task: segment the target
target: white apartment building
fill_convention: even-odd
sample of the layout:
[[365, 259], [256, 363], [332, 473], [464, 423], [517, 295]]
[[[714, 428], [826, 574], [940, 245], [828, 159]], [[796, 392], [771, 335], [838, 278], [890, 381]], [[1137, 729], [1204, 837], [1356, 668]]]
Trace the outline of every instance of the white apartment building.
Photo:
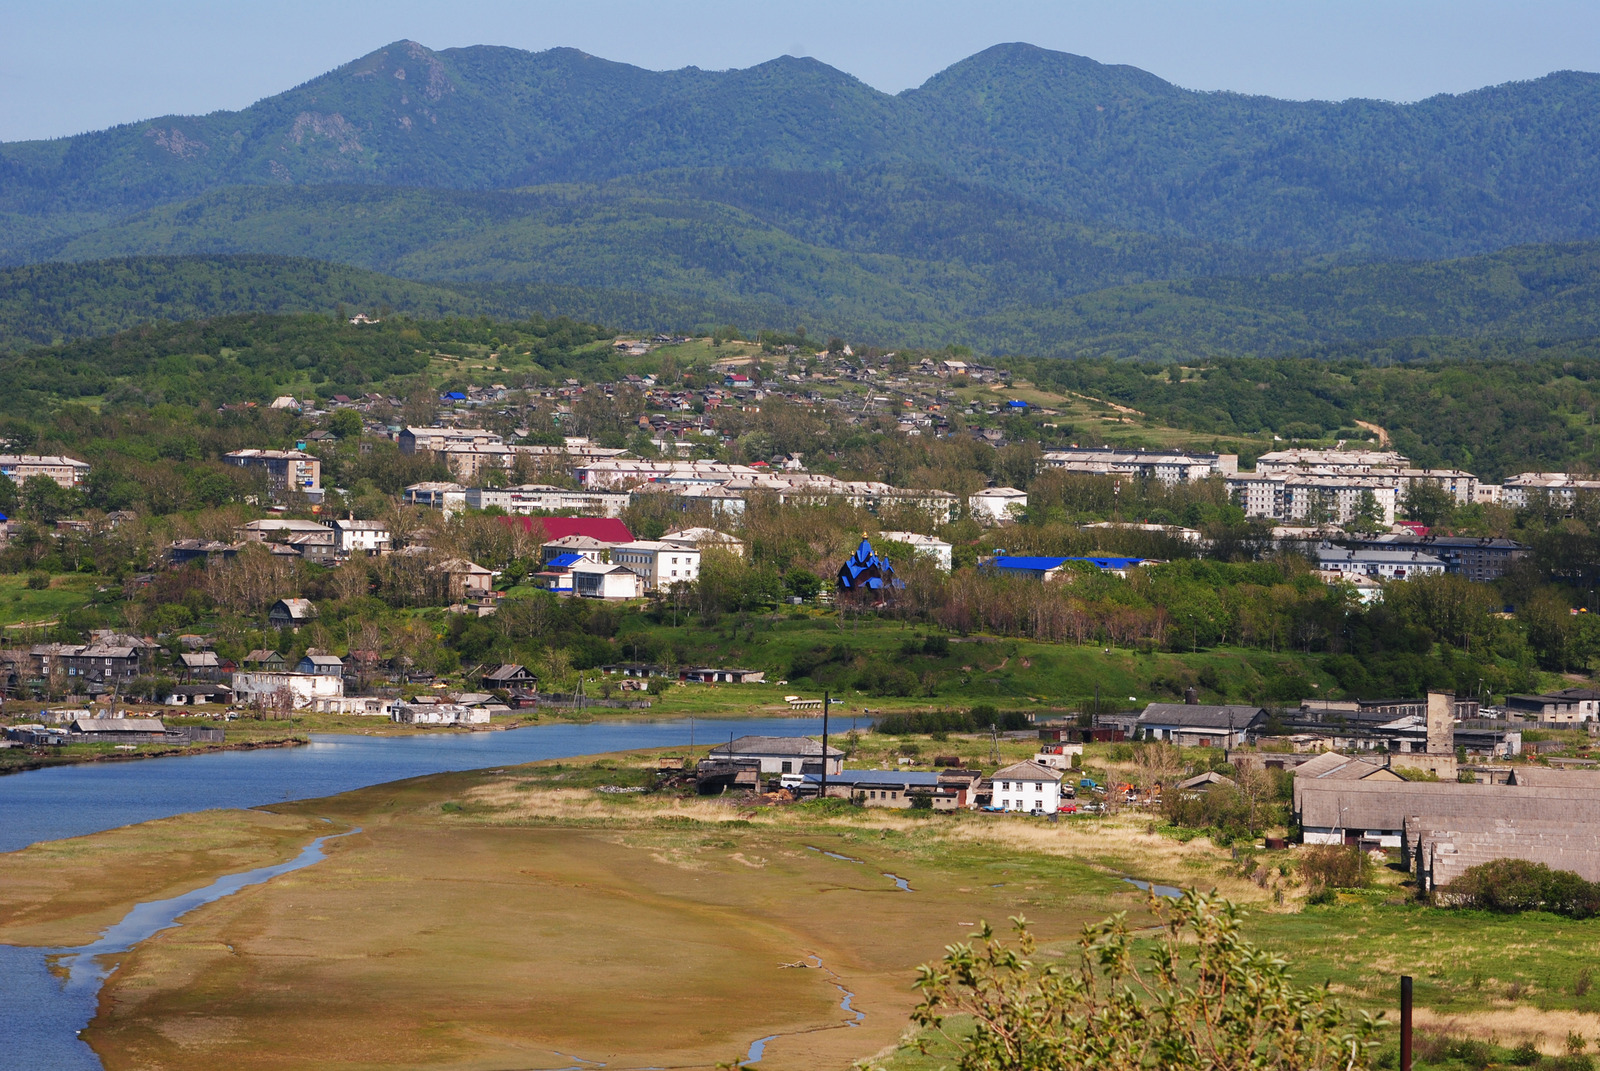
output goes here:
[[443, 451], [453, 447], [471, 447], [495, 445], [502, 445], [503, 441], [500, 435], [484, 429], [435, 426], [425, 427], [407, 427], [399, 431], [397, 443], [402, 454], [411, 454]]
[[510, 471], [515, 459], [513, 448], [500, 444], [487, 443], [468, 445], [451, 445], [435, 452], [455, 479], [467, 484], [480, 484], [487, 473], [498, 471]]
[[701, 556], [698, 547], [675, 542], [657, 541], [637, 541], [613, 546], [610, 558], [612, 563], [624, 566], [638, 575], [643, 581], [645, 591], [664, 590], [679, 582], [691, 582], [698, 578]]
[[669, 532], [660, 537], [662, 542], [702, 549], [720, 549], [741, 557], [745, 556], [745, 546], [742, 542], [730, 534], [706, 527], [693, 527]]
[[1370, 492], [1378, 509], [1378, 519], [1385, 527], [1393, 525], [1399, 492], [1393, 478], [1366, 476], [1258, 474], [1231, 475], [1226, 482], [1227, 490], [1248, 516], [1284, 521], [1304, 521], [1319, 509], [1326, 508], [1329, 522], [1347, 524], [1359, 512], [1364, 495]]
[[1061, 773], [1032, 761], [1026, 761], [1002, 768], [992, 775], [991, 806], [1005, 811], [1036, 812], [1052, 815], [1059, 810], [1061, 801]]
[[969, 497], [968, 508], [971, 516], [985, 524], [997, 524], [1013, 520], [1016, 513], [1026, 509], [1028, 501], [1026, 492], [1010, 487], [992, 487], [980, 491]]
[[512, 514], [526, 515], [538, 512], [578, 511], [590, 516], [619, 517], [631, 498], [626, 490], [572, 490], [543, 484], [528, 484], [504, 488], [471, 488], [464, 491], [463, 502], [469, 508], [481, 510], [493, 506]]
[[1515, 508], [1525, 508], [1542, 497], [1554, 504], [1570, 506], [1580, 493], [1590, 495], [1600, 493], [1600, 479], [1583, 479], [1564, 472], [1526, 472], [1508, 478], [1502, 483], [1501, 498], [1504, 505]]
[[1280, 474], [1315, 471], [1330, 474], [1364, 475], [1376, 472], [1409, 469], [1411, 465], [1410, 459], [1396, 452], [1390, 451], [1306, 449], [1294, 448], [1265, 453], [1257, 459], [1255, 470], [1257, 475]]
[[404, 500], [407, 504], [437, 508], [447, 513], [457, 512], [466, 508], [466, 488], [458, 483], [443, 481], [426, 481], [408, 486], [404, 489]]
[[9, 478], [19, 485], [36, 476], [43, 476], [53, 480], [61, 486], [69, 488], [79, 486], [91, 467], [87, 463], [63, 456], [0, 454], [0, 474]]
[[1446, 563], [1437, 557], [1414, 550], [1349, 549], [1325, 543], [1318, 546], [1316, 553], [1317, 568], [1325, 573], [1337, 573], [1345, 576], [1389, 580], [1403, 580], [1418, 576], [1445, 573]]
[[933, 561], [942, 571], [951, 572], [953, 563], [952, 545], [939, 538], [906, 531], [884, 531], [880, 533], [880, 540], [900, 543], [910, 546], [916, 555]]
[[749, 478], [761, 475], [761, 471], [749, 466], [710, 461], [657, 461], [612, 458], [586, 462], [575, 469], [575, 477], [585, 488], [629, 488], [651, 483], [686, 487], [701, 486], [719, 486], [737, 478]]
[[1214, 476], [1228, 476], [1238, 472], [1238, 456], [1231, 454], [1199, 454], [1177, 451], [1122, 450], [1111, 448], [1075, 448], [1045, 451], [1040, 458], [1040, 469], [1054, 469], [1090, 475], [1123, 475], [1138, 478], [1153, 479], [1168, 485], [1202, 480]]
[[312, 501], [320, 501], [322, 494], [320, 483], [320, 460], [304, 452], [291, 450], [242, 449], [224, 454], [222, 461], [241, 467], [258, 469], [264, 471], [272, 494], [276, 497], [291, 492], [303, 494]]

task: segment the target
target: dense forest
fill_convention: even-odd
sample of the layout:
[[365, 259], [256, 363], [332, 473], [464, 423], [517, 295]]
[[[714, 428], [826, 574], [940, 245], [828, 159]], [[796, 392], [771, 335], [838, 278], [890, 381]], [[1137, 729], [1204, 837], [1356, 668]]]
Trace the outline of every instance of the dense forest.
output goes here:
[[539, 53], [484, 46], [434, 51], [414, 42], [398, 42], [242, 111], [155, 119], [57, 141], [14, 143], [0, 148], [0, 247], [12, 253], [147, 208], [229, 185], [357, 184], [482, 190], [561, 182], [595, 182], [677, 166], [829, 172], [877, 166], [931, 168], [1099, 225], [1265, 249], [1295, 249], [1386, 257], [1439, 256], [1600, 234], [1600, 215], [1587, 192], [1600, 183], [1594, 115], [1600, 77], [1573, 72], [1405, 105], [1373, 101], [1305, 102], [1184, 90], [1145, 72], [1022, 44], [998, 45], [957, 63], [917, 88], [892, 97], [818, 61], [785, 57], [744, 70], [653, 72], [561, 48]]
[[[798, 325], [887, 347], [964, 345], [992, 353], [1177, 361], [1306, 352], [1386, 363], [1429, 355], [1494, 355], [1538, 349], [1538, 343], [1600, 336], [1600, 243], [1524, 247], [1456, 261], [1361, 265], [1262, 275], [1209, 276], [1078, 291], [1124, 278], [1251, 267], [1239, 258], [1174, 247], [1136, 235], [1077, 235], [996, 209], [978, 213], [982, 226], [911, 192], [901, 201], [884, 189], [872, 213], [794, 214], [777, 226], [726, 206], [709, 215], [701, 202], [657, 200], [640, 216], [625, 196], [585, 198], [566, 190], [563, 210], [543, 193], [487, 195], [345, 189], [333, 194], [261, 189], [217, 194], [215, 208], [228, 227], [247, 226], [253, 205], [267, 206], [260, 246], [354, 260], [374, 228], [391, 230], [374, 262], [430, 283], [294, 256], [214, 254], [142, 256], [0, 269], [0, 349], [102, 334], [150, 320], [177, 320], [237, 313], [391, 309], [417, 317], [565, 315], [634, 330], [691, 331], [735, 322], [749, 331]], [[523, 198], [529, 214], [508, 220], [457, 213], [442, 243], [430, 231], [436, 201], [481, 199]], [[184, 233], [193, 247], [211, 246], [199, 214]], [[1505, 340], [1499, 345], [1462, 345], [1449, 339]], [[984, 229], [1013, 237], [988, 244]]]

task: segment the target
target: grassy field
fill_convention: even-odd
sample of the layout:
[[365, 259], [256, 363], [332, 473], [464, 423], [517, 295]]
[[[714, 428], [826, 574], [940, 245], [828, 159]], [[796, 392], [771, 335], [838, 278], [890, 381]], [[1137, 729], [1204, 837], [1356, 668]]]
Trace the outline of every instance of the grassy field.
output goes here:
[[[786, 693], [819, 697], [826, 686], [851, 708], [895, 709], [988, 704], [1020, 709], [1039, 702], [1079, 710], [1100, 691], [1104, 710], [1139, 709], [1152, 700], [1181, 698], [1186, 687], [1198, 686], [1204, 701], [1245, 699], [1279, 677], [1302, 677], [1324, 690], [1335, 687], [1334, 679], [1319, 670], [1319, 657], [1226, 646], [1190, 653], [1048, 643], [984, 636], [954, 637], [889, 621], [842, 622], [834, 613], [798, 610], [783, 614], [730, 618], [710, 630], [691, 623], [650, 625], [642, 620], [629, 625], [657, 649], [678, 648], [692, 661], [763, 669], [772, 684], [670, 688], [654, 709], [687, 713], [725, 709], [743, 699], [749, 708], [782, 702]], [[907, 668], [924, 684], [914, 696], [872, 695], [855, 689], [857, 659]], [[1213, 666], [1225, 692], [1208, 689], [1198, 679], [1206, 666]], [[930, 652], [923, 641], [931, 637], [950, 641], [943, 653]], [[630, 632], [618, 638], [619, 649], [627, 650]]]
[[47, 588], [36, 590], [28, 586], [29, 576], [20, 575], [0, 575], [0, 626], [36, 625], [53, 622], [63, 614], [83, 607], [92, 600], [96, 584], [95, 578], [78, 575], [53, 576]]

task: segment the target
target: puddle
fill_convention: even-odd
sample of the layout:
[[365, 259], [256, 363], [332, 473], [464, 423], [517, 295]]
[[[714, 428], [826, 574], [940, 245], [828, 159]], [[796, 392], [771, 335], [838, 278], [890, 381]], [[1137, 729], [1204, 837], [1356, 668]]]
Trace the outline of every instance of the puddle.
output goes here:
[[[807, 849], [841, 861], [845, 861], [864, 866], [866, 861], [810, 845], [806, 845]], [[909, 880], [889, 872], [882, 872], [882, 876], [890, 879], [900, 891], [912, 892], [916, 891], [909, 884]]]
[[1123, 880], [1143, 890], [1152, 891], [1159, 896], [1175, 899], [1180, 899], [1184, 894], [1182, 889], [1174, 886], [1158, 884], [1153, 885], [1148, 881], [1132, 878], [1123, 878]]

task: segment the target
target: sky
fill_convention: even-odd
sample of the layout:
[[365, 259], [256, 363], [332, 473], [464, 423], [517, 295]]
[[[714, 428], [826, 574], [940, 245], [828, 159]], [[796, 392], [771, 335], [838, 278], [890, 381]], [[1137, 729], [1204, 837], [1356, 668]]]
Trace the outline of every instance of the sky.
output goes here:
[[912, 87], [954, 62], [998, 42], [1021, 41], [1144, 69], [1189, 89], [1230, 90], [1296, 99], [1374, 98], [1407, 101], [1570, 69], [1600, 71], [1600, 4], [1592, 0], [1254, 0], [1077, 2], [1073, 0], [927, 0], [893, 3], [882, 0], [559, 0], [0, 0], [0, 140], [57, 137], [155, 116], [241, 108], [398, 39], [412, 39], [434, 48], [495, 43], [533, 50], [564, 46], [654, 69], [745, 67], [784, 54], [813, 56], [890, 93]]

